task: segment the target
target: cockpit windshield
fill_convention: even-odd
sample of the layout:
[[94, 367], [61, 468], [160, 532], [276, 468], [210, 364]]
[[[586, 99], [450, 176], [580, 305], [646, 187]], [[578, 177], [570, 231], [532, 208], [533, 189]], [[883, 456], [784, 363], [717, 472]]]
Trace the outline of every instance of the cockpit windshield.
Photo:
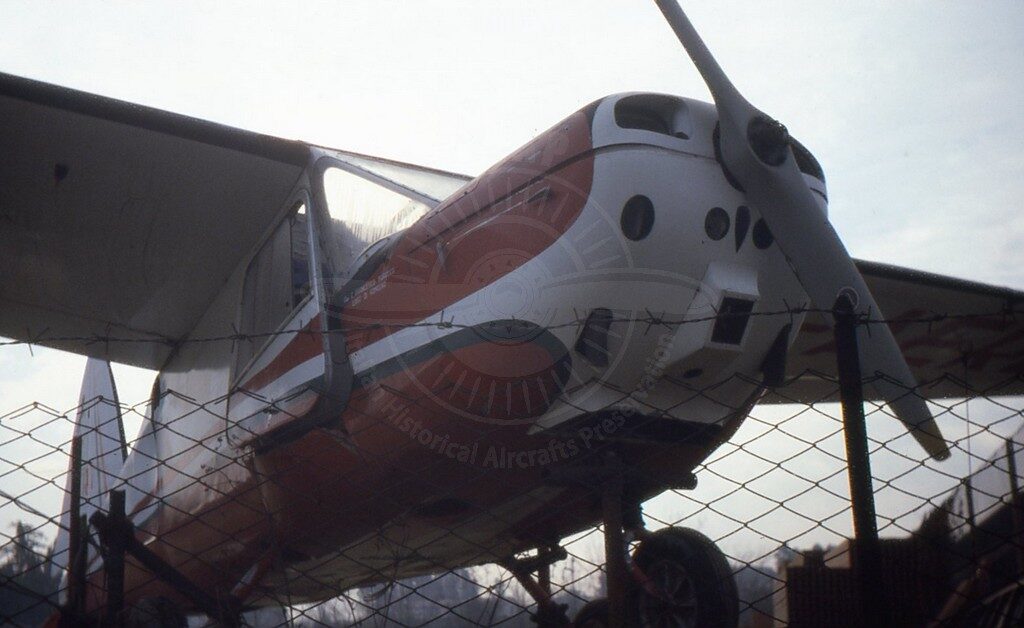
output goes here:
[[330, 167], [325, 170], [323, 177], [324, 192], [330, 216], [346, 245], [356, 254], [372, 243], [411, 225], [430, 209], [427, 205], [340, 168]]
[[417, 194], [432, 206], [446, 199], [472, 179], [468, 176], [372, 157], [337, 151], [334, 156], [339, 160]]
[[322, 170], [323, 195], [330, 224], [329, 229], [322, 229], [319, 237], [326, 253], [323, 275], [325, 282], [333, 285], [344, 284], [352, 273], [352, 267], [361, 253], [374, 243], [406, 229], [468, 182], [469, 177], [387, 160], [333, 150], [330, 156], [338, 161]]

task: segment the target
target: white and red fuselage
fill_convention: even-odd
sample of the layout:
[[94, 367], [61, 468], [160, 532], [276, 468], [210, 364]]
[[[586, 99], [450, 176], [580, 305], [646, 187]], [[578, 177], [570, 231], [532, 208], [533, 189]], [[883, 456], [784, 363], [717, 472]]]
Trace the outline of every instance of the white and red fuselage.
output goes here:
[[[728, 180], [715, 157], [713, 105], [654, 94], [625, 94], [603, 99], [568, 117], [362, 256], [336, 288], [321, 280], [308, 300], [240, 375], [235, 373], [230, 341], [197, 343], [172, 359], [161, 375], [153, 410], [154, 432], [141, 451], [162, 463], [147, 465], [136, 451], [126, 464], [130, 515], [148, 546], [205, 589], [265, 603], [286, 584], [293, 599], [325, 599], [353, 586], [468, 565], [494, 562], [579, 531], [599, 519], [600, 497], [565, 479], [591, 472], [611, 450], [632, 472], [626, 494], [638, 501], [685, 482], [692, 470], [733, 433], [758, 398], [772, 345], [793, 342], [801, 317], [767, 315], [806, 305], [806, 297], [762, 221]], [[235, 322], [243, 267], [195, 333], [210, 336]], [[175, 595], [150, 575], [129, 565], [127, 596]], [[314, 215], [320, 202], [317, 166], [310, 165], [304, 197]], [[808, 173], [804, 178], [826, 209], [824, 182]], [[316, 149], [312, 165], [332, 152]]]

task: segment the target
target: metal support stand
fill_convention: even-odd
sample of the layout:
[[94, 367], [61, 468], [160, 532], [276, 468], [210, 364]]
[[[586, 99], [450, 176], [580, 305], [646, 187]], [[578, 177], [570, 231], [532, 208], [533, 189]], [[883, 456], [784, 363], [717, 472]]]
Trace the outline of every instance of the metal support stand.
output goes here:
[[136, 539], [134, 528], [124, 515], [124, 491], [111, 491], [111, 511], [109, 515], [102, 512], [94, 512], [89, 522], [97, 531], [103, 545], [106, 549], [105, 568], [107, 575], [107, 618], [119, 616], [123, 601], [124, 579], [124, 554], [130, 555], [143, 567], [191, 600], [195, 607], [226, 627], [238, 626], [240, 609], [237, 601], [232, 598], [220, 599], [200, 588]]
[[82, 436], [73, 437], [71, 448], [70, 481], [69, 535], [67, 564], [68, 568], [67, 595], [66, 602], [60, 613], [62, 626], [71, 626], [81, 617], [84, 607], [86, 580], [85, 576], [87, 547], [83, 541], [84, 523], [81, 513], [81, 460]]
[[550, 564], [546, 563], [538, 569], [538, 584], [547, 596], [550, 598], [552, 594], [550, 575]]
[[861, 604], [866, 625], [877, 626], [890, 625], [888, 607], [883, 581], [883, 572], [876, 520], [867, 436], [864, 415], [862, 382], [856, 333], [858, 321], [851, 303], [844, 295], [835, 303], [835, 337], [849, 479], [855, 538], [852, 561], [855, 579], [859, 584]]
[[[614, 452], [606, 451], [602, 457], [590, 465], [558, 470], [549, 475], [548, 481], [559, 486], [581, 487], [600, 497], [604, 530], [606, 583], [608, 607], [608, 626], [616, 628], [632, 625], [633, 615], [630, 601], [635, 573], [627, 563], [627, 527], [632, 539], [645, 534], [639, 502], [627, 501], [625, 493], [627, 482], [643, 484], [650, 479], [625, 466]], [[691, 473], [678, 488], [691, 489], [696, 485], [696, 480]]]
[[1010, 436], [1005, 443], [1007, 459], [1007, 471], [1011, 488], [1011, 503], [1013, 526], [1013, 533], [1012, 537], [1015, 548], [1017, 576], [1024, 575], [1024, 506], [1021, 499], [1015, 456], [1015, 444]]
[[125, 556], [126, 544], [126, 536], [133, 533], [129, 527], [125, 512], [125, 492], [121, 490], [110, 490], [109, 523], [112, 529], [125, 531], [121, 534], [113, 534], [104, 539], [105, 554], [104, 559], [104, 571], [106, 584], [107, 600], [104, 621], [105, 625], [114, 627], [123, 625]]
[[[564, 548], [553, 546], [554, 547], [539, 548], [536, 556], [523, 559], [510, 559], [502, 562], [501, 566], [510, 571], [524, 589], [537, 603], [537, 612], [534, 617], [535, 622], [541, 627], [565, 626], [569, 624], [565, 614], [566, 605], [554, 603], [550, 583], [550, 564], [567, 558], [567, 553]], [[535, 572], [538, 574], [536, 579], [531, 575]]]

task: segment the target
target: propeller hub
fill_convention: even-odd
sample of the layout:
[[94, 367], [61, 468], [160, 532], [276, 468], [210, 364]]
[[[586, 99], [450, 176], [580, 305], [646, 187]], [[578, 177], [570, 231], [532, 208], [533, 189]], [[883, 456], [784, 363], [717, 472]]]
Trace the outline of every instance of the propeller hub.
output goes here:
[[789, 141], [788, 129], [780, 122], [767, 116], [759, 115], [751, 119], [747, 129], [747, 139], [755, 155], [764, 163], [771, 166], [778, 166], [785, 162], [788, 155]]

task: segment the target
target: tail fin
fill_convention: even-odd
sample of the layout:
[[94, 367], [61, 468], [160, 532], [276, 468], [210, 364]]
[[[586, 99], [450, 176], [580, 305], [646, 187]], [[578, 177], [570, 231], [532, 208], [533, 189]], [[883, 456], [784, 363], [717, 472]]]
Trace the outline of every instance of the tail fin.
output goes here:
[[[122, 419], [112, 372], [108, 361], [89, 357], [85, 368], [74, 432], [74, 437], [81, 437], [81, 497], [80, 513], [87, 518], [105, 504], [110, 490], [120, 484], [120, 474], [127, 451]], [[69, 546], [71, 519], [72, 459], [69, 463], [60, 527], [53, 550], [53, 567], [64, 574], [70, 561]], [[87, 556], [87, 563], [95, 556]]]

